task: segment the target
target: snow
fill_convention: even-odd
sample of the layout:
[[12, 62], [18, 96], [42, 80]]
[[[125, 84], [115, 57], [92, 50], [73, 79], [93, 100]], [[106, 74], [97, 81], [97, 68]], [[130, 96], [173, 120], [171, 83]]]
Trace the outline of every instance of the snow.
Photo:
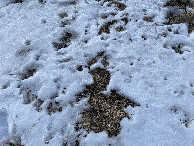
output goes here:
[[[165, 16], [168, 8], [162, 6], [167, 1], [157, 0], [135, 0], [131, 1], [121, 0], [127, 7], [122, 11], [116, 9], [113, 5], [107, 8], [108, 2], [101, 6], [98, 1], [77, 0], [75, 5], [72, 0], [47, 0], [43, 5], [36, 0], [26, 0], [22, 3], [14, 3], [10, 0], [1, 0], [0, 5], [0, 107], [0, 140], [1, 142], [14, 136], [20, 136], [22, 144], [26, 146], [39, 145], [62, 145], [63, 142], [69, 145], [75, 145], [75, 141], [79, 133], [74, 129], [75, 125], [81, 118], [81, 114], [87, 105], [87, 99], [83, 99], [77, 104], [75, 95], [83, 91], [85, 86], [93, 83], [93, 79], [88, 68], [83, 68], [83, 71], [77, 71], [77, 66], [81, 65], [86, 66], [88, 61], [95, 57], [100, 52], [105, 51], [108, 57], [109, 65], [107, 68], [111, 74], [111, 78], [110, 83], [107, 88], [107, 93], [114, 89], [118, 90], [122, 94], [137, 102], [142, 106], [133, 108], [129, 107], [124, 110], [130, 115], [132, 115], [132, 119], [123, 118], [121, 122], [121, 133], [116, 137], [109, 138], [105, 130], [96, 134], [92, 131], [81, 130], [80, 145], [86, 146], [111, 145], [132, 146], [151, 145], [165, 145], [170, 146], [174, 145], [181, 146], [186, 145], [190, 146], [194, 145], [194, 139], [193, 135], [194, 129], [194, 108], [193, 104], [194, 100], [194, 33], [188, 34], [186, 24], [161, 25], [166, 21]], [[69, 43], [69, 46], [56, 51], [53, 45], [54, 42], [60, 43], [59, 39], [64, 36], [65, 32], [70, 32], [73, 36]], [[109, 34], [104, 33], [98, 35], [101, 26], [110, 21], [115, 19], [119, 22], [111, 26]], [[64, 110], [48, 114], [47, 108], [50, 103], [57, 108], [62, 107]], [[176, 46], [183, 43], [183, 54], [175, 53], [171, 46]], [[142, 21], [144, 16], [153, 16], [153, 22]], [[120, 25], [125, 27], [125, 30], [120, 32], [115, 31], [115, 28]], [[40, 107], [34, 106], [38, 99], [44, 101]], [[59, 14], [64, 12], [68, 13], [68, 17], [60, 18]], [[31, 96], [31, 101], [25, 104], [23, 98]], [[126, 25], [121, 19], [126, 17], [131, 19]], [[70, 22], [65, 27], [61, 27], [61, 21], [66, 21]], [[99, 62], [90, 67], [93, 69], [103, 65]], [[102, 19], [101, 15], [109, 15], [106, 19]], [[27, 71], [35, 69], [32, 74]], [[173, 31], [167, 31], [170, 27]], [[109, 13], [116, 13], [114, 16]], [[84, 43], [86, 39], [89, 43]], [[61, 105], [56, 105], [57, 101]], [[36, 110], [41, 107], [40, 111]], [[173, 32], [178, 31], [178, 34]]]
[[7, 119], [7, 115], [6, 111], [2, 109], [1, 111], [0, 109], [0, 121], [1, 119], [0, 124], [0, 140], [7, 137], [8, 135], [8, 126]]

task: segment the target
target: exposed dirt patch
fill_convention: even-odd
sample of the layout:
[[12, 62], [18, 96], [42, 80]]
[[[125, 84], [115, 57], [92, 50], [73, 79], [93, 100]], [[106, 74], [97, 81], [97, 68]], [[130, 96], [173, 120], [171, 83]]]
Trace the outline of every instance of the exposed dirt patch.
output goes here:
[[21, 72], [20, 77], [22, 80], [27, 79], [35, 74], [37, 70], [35, 67], [33, 67], [26, 69], [22, 74]]
[[79, 71], [83, 71], [83, 67], [80, 65], [81, 66], [77, 66], [77, 70]]
[[180, 119], [179, 119], [181, 123], [185, 125], [185, 127], [187, 127], [188, 129], [189, 123], [193, 120], [190, 120], [186, 112], [185, 112], [181, 109], [175, 106], [174, 107], [170, 109], [172, 113], [172, 114], [177, 115], [181, 116], [180, 117]]
[[25, 0], [15, 0], [14, 3], [21, 3]]
[[19, 49], [21, 50], [16, 51], [15, 55], [17, 56], [15, 57], [26, 57], [32, 50], [32, 49], [28, 47], [24, 47], [24, 48]]
[[73, 34], [72, 33], [67, 31], [68, 32], [63, 32], [65, 33], [61, 34], [61, 37], [59, 41], [58, 42], [54, 42], [53, 45], [57, 50], [57, 51], [61, 49], [61, 48], [65, 48], [69, 46], [72, 38], [73, 38]]
[[121, 10], [125, 10], [126, 6], [126, 5], [117, 1], [113, 1], [112, 3], [116, 5], [114, 6]]
[[9, 139], [4, 141], [3, 140], [2, 146], [25, 146], [21, 144], [21, 138], [17, 136], [14, 136]]
[[144, 17], [143, 20], [147, 22], [153, 22], [152, 17]]
[[88, 69], [90, 69], [90, 67], [96, 63], [97, 63], [97, 61], [106, 53], [103, 51], [101, 52], [99, 52], [96, 57], [93, 58], [89, 61], [88, 61], [87, 65], [88, 63], [87, 67], [88, 65]]
[[109, 34], [110, 32], [110, 27], [116, 23], [117, 23], [117, 20], [113, 20], [103, 25], [100, 29], [98, 35], [101, 35], [103, 32]]
[[23, 101], [24, 104], [28, 104], [37, 99], [37, 95], [32, 92], [29, 88], [21, 87], [20, 90], [20, 95], [22, 95]]
[[111, 2], [109, 3], [116, 5], [114, 6], [120, 10], [125, 10], [126, 6], [126, 5], [118, 1], [112, 0], [104, 0], [104, 2]]
[[171, 10], [168, 11], [170, 12], [168, 12], [166, 17], [168, 21], [168, 22], [164, 24], [168, 25], [184, 23], [187, 23], [188, 27], [188, 32], [191, 33], [194, 29], [194, 12], [187, 12], [186, 9], [187, 6], [193, 8], [194, 8], [194, 2], [192, 2], [188, 0], [184, 2], [180, 0], [172, 0], [168, 2], [163, 6], [168, 6], [172, 7], [173, 6], [177, 6], [181, 9], [184, 9], [185, 11], [177, 15], [176, 13]]
[[122, 26], [119, 26], [114, 29], [118, 32], [124, 31], [126, 29]]
[[38, 0], [38, 2], [42, 4], [46, 3], [46, 0]]
[[126, 25], [129, 21], [127, 17], [121, 19], [125, 24]]
[[62, 19], [69, 16], [68, 15], [66, 12], [61, 12], [60, 14], [59, 12], [59, 17]]
[[72, 58], [68, 58], [64, 59], [60, 59], [56, 61], [59, 63], [66, 63], [72, 60], [70, 59]]
[[178, 44], [177, 46], [172, 46], [172, 48], [175, 52], [176, 53], [183, 54], [185, 52], [181, 50], [182, 46], [182, 44]]
[[187, 6], [193, 8], [194, 8], [194, 2], [191, 2], [191, 0], [172, 0], [168, 1], [164, 6], [166, 7], [167, 6], [178, 6], [178, 7], [186, 10], [186, 8]]
[[59, 112], [63, 111], [62, 110], [62, 106], [61, 108], [60, 103], [55, 101], [56, 102], [50, 102], [48, 106], [46, 108], [47, 111], [49, 115], [50, 115], [58, 111]]
[[40, 99], [37, 99], [34, 103], [33, 105], [39, 113], [39, 111], [42, 111], [41, 105], [42, 105], [44, 101]]
[[[111, 77], [109, 71], [103, 68], [95, 68], [94, 70], [90, 70], [89, 72], [93, 77], [94, 83], [90, 85], [87, 85], [85, 90], [81, 93], [77, 95], [77, 101], [78, 103], [81, 99], [89, 97], [88, 104], [89, 104], [89, 108], [84, 110], [82, 114], [82, 121], [75, 126], [75, 129], [79, 130], [80, 128], [80, 123], [85, 130], [89, 131], [93, 131], [97, 133], [103, 131], [107, 131], [107, 132], [110, 137], [119, 135], [121, 129], [120, 122], [124, 117], [130, 118], [124, 110], [125, 107], [131, 106], [133, 107], [140, 106], [140, 104], [134, 102], [127, 98], [122, 95], [118, 94], [116, 90], [111, 90], [111, 93], [107, 95], [103, 94], [102, 91], [105, 91], [110, 81]], [[91, 60], [93, 61], [89, 61], [88, 64], [94, 64], [94, 62], [97, 62], [98, 58], [104, 55], [104, 52], [100, 52], [96, 57]]]

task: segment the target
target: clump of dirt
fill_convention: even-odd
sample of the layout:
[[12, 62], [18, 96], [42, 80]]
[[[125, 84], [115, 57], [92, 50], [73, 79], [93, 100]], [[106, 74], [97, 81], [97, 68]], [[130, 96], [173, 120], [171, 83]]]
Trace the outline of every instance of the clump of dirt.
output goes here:
[[194, 8], [194, 2], [188, 1], [190, 0], [185, 1], [177, 0], [172, 0], [168, 2], [163, 6], [170, 6], [170, 7], [174, 6], [178, 6], [180, 8], [184, 8], [185, 10], [185, 12], [183, 12], [177, 15], [171, 10], [168, 11], [170, 12], [168, 12], [166, 17], [168, 21], [168, 22], [164, 24], [168, 25], [177, 24], [183, 23], [187, 23], [188, 27], [188, 32], [191, 33], [194, 29], [194, 22], [193, 24], [194, 16], [194, 12], [187, 12], [186, 9], [187, 6], [190, 7]]
[[67, 48], [70, 44], [71, 40], [73, 36], [71, 32], [64, 32], [66, 33], [62, 34], [62, 36], [59, 41], [60, 42], [54, 42], [53, 45], [57, 50], [57, 51], [61, 49], [62, 48]]
[[[103, 68], [98, 68], [93, 69], [88, 72], [93, 76], [94, 83], [90, 85], [87, 85], [85, 90], [81, 93], [77, 95], [77, 101], [78, 103], [81, 99], [89, 97], [88, 104], [89, 104], [89, 108], [84, 110], [82, 114], [82, 120], [80, 123], [85, 130], [89, 131], [93, 131], [97, 133], [103, 131], [107, 131], [107, 132], [110, 137], [119, 135], [121, 129], [120, 122], [124, 117], [130, 118], [124, 110], [125, 107], [131, 106], [133, 107], [140, 106], [140, 104], [136, 103], [128, 98], [127, 98], [122, 95], [118, 94], [116, 90], [111, 90], [111, 93], [107, 95], [103, 94], [102, 91], [105, 91], [110, 81], [111, 77], [109, 71]], [[94, 61], [89, 61], [88, 64], [92, 64], [98, 61], [96, 61], [98, 57], [103, 55], [104, 53], [100, 52], [96, 57], [92, 59]], [[78, 130], [79, 130], [79, 123], [74, 127]]]
[[117, 23], [117, 20], [113, 20], [103, 25], [100, 29], [98, 35], [101, 35], [103, 32], [109, 34], [110, 32], [110, 27], [116, 23]]

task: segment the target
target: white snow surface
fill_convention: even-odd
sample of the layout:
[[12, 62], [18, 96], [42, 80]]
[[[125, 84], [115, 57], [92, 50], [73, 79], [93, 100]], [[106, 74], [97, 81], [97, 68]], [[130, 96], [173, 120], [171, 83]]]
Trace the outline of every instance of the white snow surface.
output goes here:
[[[27, 146], [36, 146], [51, 145], [60, 146], [64, 143], [71, 146], [75, 144], [77, 133], [74, 127], [76, 122], [81, 119], [81, 114], [83, 107], [87, 106], [87, 99], [76, 103], [76, 95], [84, 90], [85, 86], [93, 83], [93, 78], [86, 67], [81, 71], [77, 71], [76, 67], [80, 65], [85, 66], [89, 60], [96, 56], [98, 52], [105, 51], [108, 57], [109, 65], [107, 68], [111, 74], [111, 78], [110, 83], [107, 88], [107, 92], [114, 88], [127, 97], [141, 104], [141, 106], [133, 108], [130, 106], [124, 110], [130, 115], [132, 115], [132, 119], [123, 118], [121, 122], [121, 133], [115, 137], [108, 137], [106, 130], [96, 134], [92, 131], [89, 133], [83, 129], [80, 140], [80, 145], [85, 146], [104, 146], [108, 145], [117, 146], [174, 146], [194, 146], [194, 140], [194, 33], [187, 34], [187, 24], [162, 25], [166, 20], [165, 16], [168, 9], [162, 5], [167, 1], [159, 0], [121, 0], [127, 6], [125, 10], [116, 9], [113, 5], [109, 7], [105, 3], [102, 7], [98, 1], [82, 0], [77, 0], [75, 4], [70, 0], [46, 0], [46, 3], [41, 3], [36, 0], [26, 0], [22, 3], [14, 3], [10, 0], [0, 0], [0, 111], [0, 142], [17, 135], [21, 138], [21, 144]], [[74, 37], [71, 41], [68, 47], [57, 50], [53, 47], [53, 43], [59, 40], [61, 34], [67, 31], [71, 32]], [[34, 104], [35, 100], [26, 105], [23, 100], [25, 91], [31, 93], [44, 102], [41, 106], [42, 110], [38, 112]], [[62, 112], [56, 112], [50, 115], [47, 113], [46, 108], [50, 102], [59, 102], [63, 108]], [[112, 20], [117, 20], [117, 23], [111, 26], [109, 34], [104, 33], [98, 35], [101, 26]], [[179, 43], [183, 44], [184, 54], [175, 53], [171, 47]], [[26, 79], [22, 79], [22, 73], [31, 68], [35, 68], [36, 72], [30, 77]], [[115, 31], [116, 26], [125, 25], [121, 19], [125, 17], [131, 20], [126, 24], [124, 31], [119, 32]], [[143, 20], [144, 16], [153, 16], [153, 22], [147, 22]], [[116, 12], [115, 16], [110, 15], [104, 20], [100, 16]], [[60, 18], [58, 15], [63, 12], [67, 13], [68, 17]], [[60, 21], [66, 21], [70, 22], [64, 27], [61, 27]], [[74, 102], [74, 106], [71, 106], [70, 102]], [[30, 40], [30, 45], [25, 44]], [[168, 48], [163, 48], [165, 43]], [[167, 30], [171, 28], [171, 33]], [[173, 32], [178, 30], [178, 34]], [[146, 37], [146, 41], [141, 37]], [[88, 43], [84, 42], [88, 39]]]

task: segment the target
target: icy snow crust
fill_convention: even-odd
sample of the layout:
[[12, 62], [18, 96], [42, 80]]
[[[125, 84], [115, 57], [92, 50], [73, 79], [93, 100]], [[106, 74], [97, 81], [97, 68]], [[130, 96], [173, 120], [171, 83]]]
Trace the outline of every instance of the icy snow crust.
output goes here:
[[[21, 144], [26, 146], [59, 145], [65, 144], [70, 145], [76, 145], [75, 141], [79, 139], [80, 145], [87, 146], [102, 146], [111, 145], [120, 146], [165, 145], [170, 146], [174, 145], [181, 146], [185, 145], [190, 146], [194, 145], [194, 139], [193, 135], [194, 129], [194, 74], [194, 33], [188, 34], [187, 25], [183, 24], [164, 25], [167, 8], [163, 6], [166, 1], [158, 0], [122, 0], [121, 2], [127, 6], [124, 10], [120, 10], [113, 5], [109, 6], [105, 1], [103, 5], [98, 1], [80, 0], [75, 1], [57, 0], [47, 0], [46, 3], [41, 3], [36, 0], [26, 0], [22, 3], [16, 3], [0, 1], [0, 87], [0, 136], [1, 142], [15, 136], [21, 138]], [[76, 122], [80, 120], [83, 109], [87, 107], [87, 99], [83, 99], [77, 104], [75, 95], [83, 91], [85, 86], [93, 83], [93, 78], [88, 72], [88, 68], [84, 68], [89, 60], [93, 59], [100, 51], [104, 51], [108, 57], [109, 65], [107, 68], [111, 74], [111, 78], [110, 83], [107, 88], [107, 93], [114, 89], [133, 100], [137, 101], [141, 106], [135, 108], [129, 107], [124, 110], [133, 118], [131, 119], [124, 118], [121, 122], [122, 129], [120, 134], [116, 137], [108, 137], [106, 131], [98, 133], [88, 132], [82, 128], [80, 136], [74, 129]], [[61, 39], [61, 35], [65, 32], [70, 32], [73, 36], [66, 47], [56, 50], [53, 44]], [[103, 25], [113, 20], [118, 22], [110, 26], [110, 32], [99, 34], [99, 30]], [[183, 54], [176, 53], [171, 46], [176, 45], [178, 42], [183, 44]], [[50, 103], [55, 106], [58, 110], [49, 114], [48, 109]], [[143, 20], [144, 16], [148, 16], [153, 17], [153, 22], [148, 22]], [[119, 32], [114, 29], [119, 26], [123, 26], [124, 30]], [[78, 71], [76, 67], [82, 65], [84, 71]], [[60, 14], [65, 12], [68, 15], [63, 18], [60, 17]], [[122, 18], [127, 18], [128, 22], [126, 25]], [[66, 22], [65, 26], [61, 27], [61, 21]], [[109, 16], [104, 19], [101, 17], [105, 15]], [[93, 67], [102, 65], [97, 63]], [[170, 27], [173, 31], [167, 31]], [[31, 98], [25, 101], [24, 98]], [[113, 16], [109, 13], [115, 13]], [[178, 34], [173, 32], [178, 31]]]

